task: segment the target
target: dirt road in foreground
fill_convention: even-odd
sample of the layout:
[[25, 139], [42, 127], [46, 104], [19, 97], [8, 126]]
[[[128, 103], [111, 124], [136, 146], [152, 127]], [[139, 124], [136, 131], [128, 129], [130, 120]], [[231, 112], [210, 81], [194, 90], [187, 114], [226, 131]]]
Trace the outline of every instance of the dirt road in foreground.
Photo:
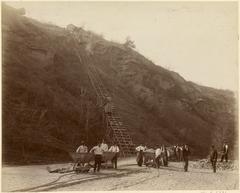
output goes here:
[[183, 163], [170, 162], [168, 167], [162, 167], [159, 169], [143, 167], [138, 167], [135, 163], [135, 159], [129, 159], [120, 161], [118, 170], [108, 169], [104, 169], [99, 173], [90, 172], [86, 174], [82, 174], [68, 173], [64, 174], [54, 173], [48, 173], [46, 170], [46, 165], [25, 166], [13, 167], [3, 167], [2, 172], [2, 191], [70, 191], [93, 190], [180, 190], [187, 189], [185, 190], [222, 189], [226, 190], [235, 189], [239, 189], [238, 180], [238, 170], [231, 170], [217, 171], [217, 173], [213, 173], [212, 170], [206, 169], [195, 169], [190, 167], [188, 172], [183, 172]]

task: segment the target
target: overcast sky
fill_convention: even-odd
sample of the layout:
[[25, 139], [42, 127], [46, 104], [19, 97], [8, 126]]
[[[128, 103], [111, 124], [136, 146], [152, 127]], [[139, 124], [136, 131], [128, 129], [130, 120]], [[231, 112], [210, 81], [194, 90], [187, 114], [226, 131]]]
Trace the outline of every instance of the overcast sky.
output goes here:
[[9, 2], [8, 4], [14, 7], [24, 7], [28, 16], [46, 22], [51, 22], [60, 26], [65, 26], [70, 23], [79, 26], [85, 26], [85, 28], [104, 35], [106, 39], [123, 43], [128, 35], [134, 40], [138, 51], [156, 64], [177, 72], [187, 80], [190, 80], [200, 84], [217, 88], [236, 90], [238, 86], [238, 24], [238, 6], [236, 2], [217, 2], [213, 3], [205, 2], [193, 2], [189, 3], [183, 2], [129, 2], [105, 2], [103, 3], [97, 2], [16, 2]]

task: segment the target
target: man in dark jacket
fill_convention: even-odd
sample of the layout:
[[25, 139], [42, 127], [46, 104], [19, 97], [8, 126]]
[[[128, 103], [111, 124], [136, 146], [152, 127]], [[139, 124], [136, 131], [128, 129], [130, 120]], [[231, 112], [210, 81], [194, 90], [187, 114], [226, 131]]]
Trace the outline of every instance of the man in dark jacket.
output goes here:
[[210, 160], [212, 164], [214, 174], [215, 172], [216, 174], [216, 166], [218, 155], [218, 153], [213, 144], [212, 147], [210, 155]]
[[183, 159], [185, 163], [184, 167], [184, 171], [187, 172], [188, 170], [188, 164], [190, 152], [188, 145], [185, 145], [183, 148], [182, 155], [183, 153]]
[[168, 166], [168, 153], [167, 149], [165, 145], [162, 146], [163, 156], [164, 154], [163, 159], [163, 164], [164, 166]]

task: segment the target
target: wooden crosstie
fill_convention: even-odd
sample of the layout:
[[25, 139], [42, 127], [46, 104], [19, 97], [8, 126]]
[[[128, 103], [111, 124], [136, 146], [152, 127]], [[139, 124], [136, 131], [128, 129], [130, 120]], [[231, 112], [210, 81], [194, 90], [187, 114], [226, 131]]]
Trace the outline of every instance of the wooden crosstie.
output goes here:
[[[104, 113], [104, 117], [106, 125], [105, 136], [108, 143], [117, 143], [120, 149], [121, 153], [121, 155], [125, 157], [128, 156], [133, 155], [135, 152], [135, 147], [134, 145], [131, 137], [128, 130], [128, 126], [124, 124], [122, 120], [120, 115], [119, 115], [117, 107], [113, 104], [112, 105], [112, 111], [111, 115], [107, 114]], [[95, 66], [92, 58], [89, 56], [81, 54], [82, 53], [77, 50], [75, 50], [78, 57], [81, 62], [87, 67], [88, 71], [88, 76], [97, 96], [97, 102], [98, 106], [103, 107], [104, 103], [106, 102], [108, 97], [112, 98], [110, 94], [104, 85], [98, 71]]]
[[115, 106], [113, 104], [112, 111], [112, 115], [106, 115], [106, 120], [107, 124], [106, 131], [106, 137], [107, 137], [111, 140], [112, 138], [112, 142], [116, 142], [119, 145], [123, 156], [127, 156], [132, 155], [135, 153], [135, 150], [133, 142], [131, 137], [128, 131], [128, 128], [123, 122], [118, 114], [118, 111], [117, 111]]

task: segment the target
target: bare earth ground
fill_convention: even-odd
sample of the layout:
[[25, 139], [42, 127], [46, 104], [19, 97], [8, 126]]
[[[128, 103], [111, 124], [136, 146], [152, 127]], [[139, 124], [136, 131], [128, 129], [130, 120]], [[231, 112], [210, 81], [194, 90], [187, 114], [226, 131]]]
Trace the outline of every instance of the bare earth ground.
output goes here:
[[162, 167], [159, 169], [143, 167], [138, 167], [136, 164], [135, 158], [120, 160], [119, 163], [119, 170], [109, 169], [102, 169], [100, 173], [93, 174], [93, 172], [77, 174], [73, 172], [69, 173], [48, 173], [46, 169], [47, 165], [53, 168], [63, 167], [68, 164], [18, 166], [10, 167], [6, 166], [2, 168], [2, 191], [70, 191], [93, 190], [184, 190], [182, 189], [191, 190], [205, 190], [220, 189], [224, 190], [239, 189], [238, 170], [229, 170], [217, 171], [217, 173], [213, 173], [211, 169], [196, 169], [192, 168], [193, 162], [190, 162], [189, 172], [183, 172], [183, 163], [174, 162], [170, 162], [168, 167]]

